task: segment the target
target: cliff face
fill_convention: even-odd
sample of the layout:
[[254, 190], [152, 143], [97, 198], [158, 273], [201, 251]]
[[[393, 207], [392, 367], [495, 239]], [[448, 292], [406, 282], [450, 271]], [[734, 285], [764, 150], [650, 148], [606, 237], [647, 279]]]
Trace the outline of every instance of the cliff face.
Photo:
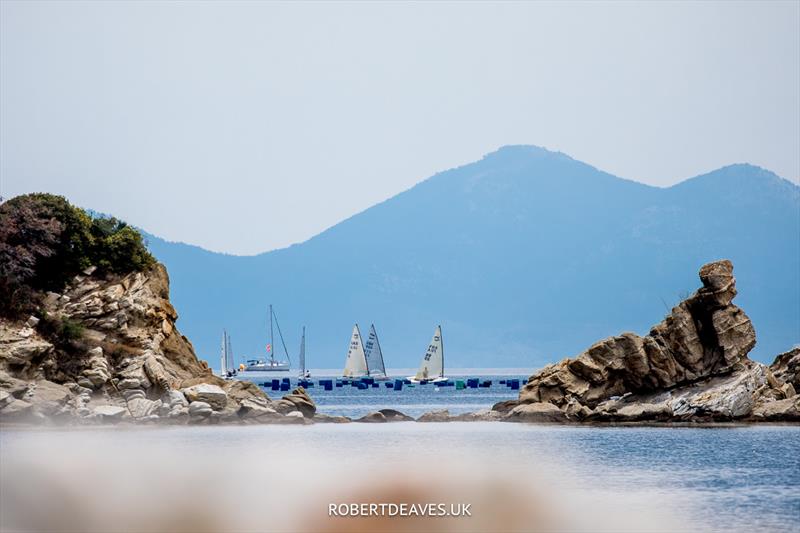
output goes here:
[[567, 359], [545, 368], [531, 377], [520, 393], [519, 400], [497, 404], [495, 410], [509, 413], [510, 418], [531, 419], [543, 418], [540, 411], [565, 420], [725, 420], [746, 418], [787, 419], [799, 418], [798, 400], [794, 388], [775, 376], [770, 369], [746, 358], [756, 341], [754, 328], [746, 314], [732, 302], [737, 293], [731, 261], [724, 260], [702, 266], [699, 275], [703, 286], [693, 295], [676, 306], [664, 320], [643, 337], [627, 333], [600, 341], [573, 359]]
[[166, 268], [157, 264], [143, 272], [135, 272], [122, 276], [97, 276], [93, 267], [75, 277], [62, 293], [46, 293], [39, 316], [32, 316], [24, 323], [0, 321], [0, 420], [56, 419], [92, 422], [128, 419], [140, 421], [168, 420], [172, 422], [282, 420], [292, 404], [276, 405], [253, 383], [223, 380], [213, 375], [205, 363], [197, 359], [191, 344], [174, 326], [178, 315], [169, 300], [169, 283]]

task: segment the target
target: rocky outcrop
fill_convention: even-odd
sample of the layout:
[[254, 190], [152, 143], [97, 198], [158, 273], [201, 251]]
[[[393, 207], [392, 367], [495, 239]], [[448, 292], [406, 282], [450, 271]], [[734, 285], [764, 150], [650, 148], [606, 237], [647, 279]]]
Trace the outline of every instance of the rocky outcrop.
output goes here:
[[787, 385], [791, 385], [796, 392], [800, 392], [800, 346], [797, 346], [792, 349], [777, 356], [772, 364], [770, 368], [775, 378]]
[[772, 370], [746, 357], [756, 342], [755, 331], [748, 316], [732, 302], [737, 293], [731, 261], [724, 260], [704, 265], [699, 272], [702, 288], [673, 308], [667, 317], [643, 338], [631, 332], [600, 341], [579, 355], [546, 367], [531, 377], [521, 391], [518, 400], [499, 403], [493, 407], [508, 420], [558, 422], [604, 421], [704, 421], [756, 419], [761, 420], [796, 419], [794, 403], [787, 401], [779, 406], [775, 402], [789, 400], [795, 394], [790, 382], [797, 377], [797, 353], [789, 352], [778, 357]]
[[[169, 301], [169, 280], [164, 266], [157, 264], [148, 270], [123, 276], [100, 275], [91, 267], [75, 278], [61, 294], [48, 293], [42, 297], [43, 304], [38, 314], [20, 322], [0, 321], [0, 421], [76, 421], [86, 423], [120, 421], [186, 423], [277, 422], [293, 411], [312, 418], [316, 408], [310, 397], [296, 391], [287, 397], [292, 409], [281, 409], [253, 383], [223, 380], [213, 375], [206, 364], [198, 359], [191, 344], [176, 328], [177, 313]], [[63, 333], [67, 328], [73, 333], [67, 338]]]

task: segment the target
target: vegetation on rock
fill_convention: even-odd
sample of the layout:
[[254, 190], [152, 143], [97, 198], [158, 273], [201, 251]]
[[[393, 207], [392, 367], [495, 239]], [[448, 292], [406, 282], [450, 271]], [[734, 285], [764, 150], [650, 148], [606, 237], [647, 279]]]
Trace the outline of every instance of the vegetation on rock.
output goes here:
[[95, 266], [102, 272], [118, 274], [144, 270], [156, 262], [146, 248], [139, 232], [113, 217], [92, 217], [83, 210], [70, 204], [64, 197], [48, 194], [36, 193], [16, 197], [0, 205], [0, 313], [8, 317], [15, 318], [38, 307], [39, 291], [60, 291], [71, 278], [89, 266]]

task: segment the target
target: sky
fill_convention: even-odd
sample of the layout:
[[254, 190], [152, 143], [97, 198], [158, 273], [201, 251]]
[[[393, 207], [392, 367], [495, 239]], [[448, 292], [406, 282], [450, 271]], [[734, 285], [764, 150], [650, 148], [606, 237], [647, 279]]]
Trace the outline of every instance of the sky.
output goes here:
[[748, 161], [800, 182], [800, 2], [441, 3], [115, 2], [16, 2], [0, 1], [0, 195], [7, 198], [34, 190], [63, 194], [76, 205], [115, 215], [164, 238], [232, 254], [254, 254], [300, 242], [442, 170], [466, 164], [506, 144], [533, 144], [561, 151], [615, 175], [662, 187], [728, 164]]

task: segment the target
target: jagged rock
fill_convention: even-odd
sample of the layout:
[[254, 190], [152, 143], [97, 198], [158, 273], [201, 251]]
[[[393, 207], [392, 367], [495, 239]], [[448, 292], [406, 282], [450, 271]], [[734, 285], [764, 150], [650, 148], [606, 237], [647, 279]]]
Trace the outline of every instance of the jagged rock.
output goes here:
[[445, 409], [441, 410], [438, 410], [427, 412], [420, 416], [417, 420], [417, 422], [445, 422], [450, 421], [450, 417], [449, 410]]
[[795, 391], [800, 390], [800, 345], [792, 349], [777, 356], [772, 364], [770, 368], [775, 377], [783, 383], [792, 384]]
[[386, 420], [391, 422], [398, 421], [414, 421], [414, 418], [394, 409], [387, 409], [380, 409], [378, 412], [384, 416]]
[[355, 420], [355, 422], [370, 423], [386, 423], [388, 420], [386, 416], [379, 412], [371, 412], [366, 415], [360, 418]]
[[40, 321], [40, 319], [32, 315], [26, 320], [25, 325], [31, 328], [35, 328]]
[[[288, 409], [300, 411], [306, 418], [313, 418], [316, 411], [316, 405], [303, 387], [296, 388], [276, 403], [281, 403], [281, 407], [277, 409], [280, 411]], [[291, 405], [287, 404], [288, 401]]]
[[536, 403], [522, 404], [515, 407], [506, 415], [505, 420], [517, 422], [561, 423], [566, 422], [567, 418], [564, 412], [554, 405], [546, 402], [538, 402]]
[[[731, 303], [736, 294], [732, 263], [725, 260], [704, 265], [700, 270], [701, 289], [674, 308], [664, 321], [657, 325], [644, 337], [626, 333], [600, 341], [578, 356], [546, 367], [530, 378], [520, 393], [519, 399], [496, 404], [492, 410], [507, 414], [507, 420], [522, 419], [556, 421], [731, 420], [748, 418], [759, 403], [788, 397], [794, 392], [762, 365], [748, 360], [747, 355], [755, 344], [755, 333], [747, 314]], [[791, 376], [795, 354], [788, 352], [779, 356], [772, 368], [777, 377]]]
[[520, 393], [520, 403], [548, 402], [564, 407], [572, 400], [591, 408], [613, 396], [621, 396], [627, 392], [644, 393], [668, 388], [708, 376], [728, 373], [743, 360], [755, 344], [755, 332], [749, 319], [742, 310], [730, 303], [736, 294], [732, 263], [726, 260], [704, 265], [699, 272], [703, 287], [692, 296], [675, 307], [663, 322], [653, 327], [648, 336], [640, 337], [632, 333], [626, 333], [600, 341], [574, 359], [568, 359], [544, 369], [529, 380]]
[[127, 414], [127, 409], [123, 407], [112, 405], [102, 405], [94, 407], [93, 412], [96, 415], [100, 417], [105, 421], [111, 421], [120, 419]]
[[190, 417], [195, 418], [206, 418], [211, 415], [213, 411], [212, 407], [208, 403], [201, 401], [192, 401], [189, 405], [188, 409], [188, 413]]
[[202, 383], [185, 388], [181, 391], [190, 403], [203, 402], [209, 405], [215, 410], [223, 410], [227, 403], [227, 396], [224, 390], [219, 386], [206, 383]]
[[780, 400], [766, 402], [758, 405], [754, 408], [750, 419], [756, 421], [791, 421], [796, 422], [800, 421], [800, 396], [796, 396]]

